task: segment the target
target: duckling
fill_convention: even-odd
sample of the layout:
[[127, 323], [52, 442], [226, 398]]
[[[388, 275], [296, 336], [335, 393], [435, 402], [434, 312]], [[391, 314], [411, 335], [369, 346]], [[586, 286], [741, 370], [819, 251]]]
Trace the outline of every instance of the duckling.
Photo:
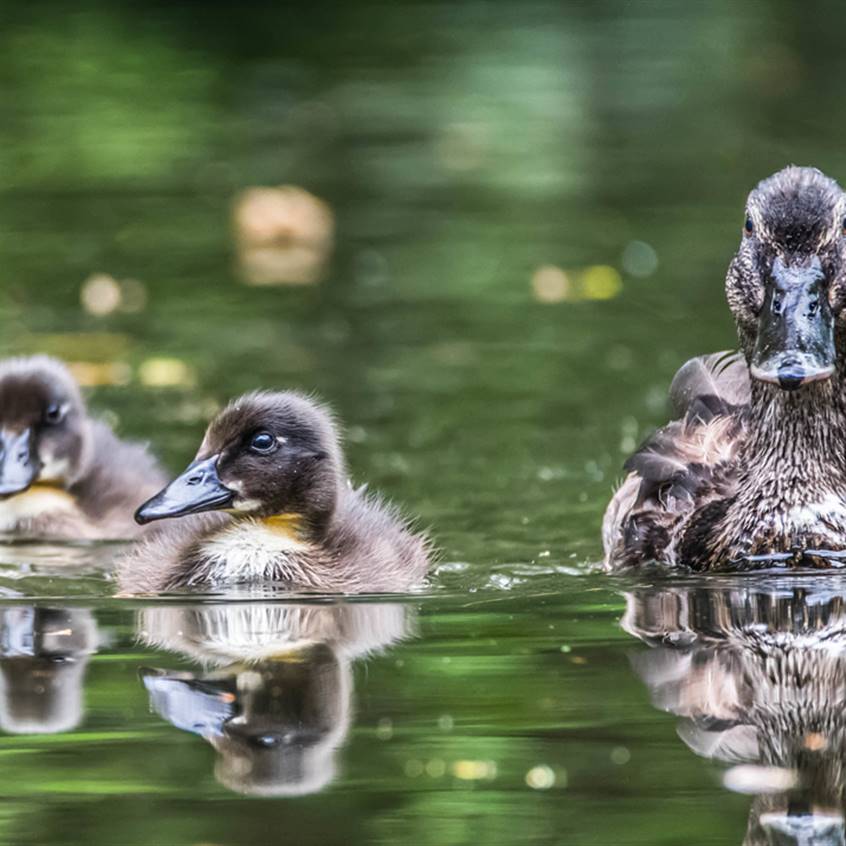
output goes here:
[[75, 380], [62, 363], [45, 355], [0, 361], [0, 535], [29, 538], [76, 539], [120, 539], [137, 535], [138, 527], [132, 520], [132, 510], [162, 484], [165, 476], [143, 446], [119, 440], [105, 423], [90, 418]]
[[201, 671], [144, 669], [141, 676], [153, 709], [177, 728], [198, 734], [217, 750], [215, 774], [220, 783], [237, 793], [259, 796], [289, 796], [316, 793], [330, 783], [336, 774], [336, 752], [345, 742], [351, 722], [353, 686], [352, 662], [383, 650], [411, 633], [410, 609], [400, 604], [371, 603], [306, 605], [253, 602], [180, 607], [166, 606], [144, 609], [137, 618], [140, 638], [155, 649], [178, 653], [202, 664]]
[[846, 564], [846, 262], [846, 196], [838, 184], [816, 169], [791, 166], [762, 181], [749, 195], [740, 247], [730, 264], [726, 279], [727, 300], [737, 325], [741, 349], [740, 355], [719, 354], [689, 361], [676, 375], [670, 395], [679, 419], [656, 432], [625, 465], [629, 474], [607, 508], [603, 528], [606, 568], [613, 569], [650, 561], [700, 570], [743, 569], [777, 566], [833, 567]]
[[349, 484], [339, 438], [329, 410], [310, 399], [292, 392], [257, 392], [233, 401], [211, 422], [196, 457], [183, 474], [137, 510], [136, 519], [143, 524], [164, 518], [225, 510], [229, 515], [206, 515], [179, 522], [143, 543], [118, 567], [121, 593], [153, 593], [191, 586], [219, 586], [271, 581], [291, 590], [339, 593], [402, 591], [420, 584], [428, 568], [429, 544], [425, 537], [412, 531], [394, 509]]

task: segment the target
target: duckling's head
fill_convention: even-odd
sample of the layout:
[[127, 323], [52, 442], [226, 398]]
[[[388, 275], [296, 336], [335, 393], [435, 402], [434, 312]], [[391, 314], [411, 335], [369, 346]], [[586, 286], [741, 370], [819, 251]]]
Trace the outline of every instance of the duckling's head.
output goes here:
[[762, 181], [749, 195], [740, 246], [731, 264], [726, 279], [727, 298], [738, 326], [741, 341], [753, 377], [791, 391], [809, 382], [829, 379], [836, 366], [835, 326], [846, 305], [846, 196], [838, 184], [817, 169], [791, 166]]
[[0, 363], [0, 499], [21, 493], [37, 482], [66, 487], [78, 479], [85, 467], [90, 447], [90, 434], [85, 407], [76, 383], [66, 367], [58, 361], [44, 355], [26, 358], [13, 358]]
[[335, 507], [340, 486], [345, 480], [344, 464], [338, 437], [330, 413], [314, 401], [294, 393], [261, 392], [245, 396], [230, 403], [211, 423], [195, 459], [183, 473], [162, 491], [139, 508], [135, 516], [139, 523], [211, 510], [226, 510], [234, 514], [257, 518], [290, 517], [318, 530], [326, 526]]

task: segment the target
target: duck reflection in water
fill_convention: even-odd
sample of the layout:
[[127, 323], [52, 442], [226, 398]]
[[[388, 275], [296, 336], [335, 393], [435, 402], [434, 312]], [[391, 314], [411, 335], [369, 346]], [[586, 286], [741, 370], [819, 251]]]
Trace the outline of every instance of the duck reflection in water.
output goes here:
[[846, 769], [846, 588], [831, 581], [785, 580], [758, 586], [739, 581], [725, 585], [641, 589], [627, 594], [627, 610], [622, 622], [624, 629], [653, 647], [635, 659], [636, 670], [650, 689], [655, 706], [684, 718], [678, 729], [681, 739], [697, 754], [732, 765], [725, 777], [725, 786], [756, 794], [752, 804], [745, 844], [832, 846], [845, 843]]
[[178, 728], [200, 734], [219, 753], [214, 773], [219, 782], [235, 792], [260, 796], [291, 796], [317, 793], [335, 778], [337, 749], [343, 744], [349, 730], [353, 686], [352, 663], [408, 636], [411, 626], [408, 607], [397, 604], [329, 604], [231, 603], [188, 607], [160, 607], [143, 610], [139, 616], [139, 634], [150, 646], [185, 655], [203, 666], [197, 673], [146, 669], [141, 674], [153, 709]]
[[44, 608], [28, 606], [10, 606], [0, 609], [0, 729], [11, 734], [38, 734], [71, 731], [81, 722], [83, 715], [83, 689], [85, 672], [90, 656], [97, 650], [98, 638], [96, 622], [90, 610], [79, 608]]

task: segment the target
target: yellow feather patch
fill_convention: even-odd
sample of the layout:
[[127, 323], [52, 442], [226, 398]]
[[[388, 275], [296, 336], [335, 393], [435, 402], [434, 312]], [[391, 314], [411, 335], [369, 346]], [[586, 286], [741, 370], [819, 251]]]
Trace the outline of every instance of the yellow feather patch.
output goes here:
[[301, 541], [300, 532], [302, 525], [302, 515], [294, 513], [281, 513], [261, 519], [258, 522], [273, 532], [293, 540]]

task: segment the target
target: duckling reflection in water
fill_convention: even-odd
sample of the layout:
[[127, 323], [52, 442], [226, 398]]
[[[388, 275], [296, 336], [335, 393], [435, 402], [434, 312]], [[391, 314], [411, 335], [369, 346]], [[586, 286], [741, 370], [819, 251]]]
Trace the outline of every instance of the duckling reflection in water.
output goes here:
[[131, 519], [132, 510], [163, 483], [164, 476], [143, 446], [120, 441], [107, 425], [89, 417], [75, 381], [63, 364], [45, 356], [0, 361], [0, 534], [29, 538], [80, 539], [119, 539], [137, 535], [138, 528]]
[[0, 730], [14, 734], [56, 733], [70, 731], [80, 723], [83, 715], [83, 688], [85, 672], [90, 656], [96, 651], [98, 643], [97, 625], [92, 614], [88, 609], [63, 609], [26, 606], [8, 606], [0, 610]]
[[274, 582], [292, 590], [336, 593], [402, 591], [420, 584], [429, 566], [429, 548], [426, 538], [412, 531], [394, 509], [349, 483], [338, 436], [328, 410], [298, 394], [261, 392], [247, 395], [229, 404], [210, 425], [195, 460], [183, 474], [139, 509], [135, 518], [142, 522], [224, 509], [228, 514], [204, 515], [178, 521], [136, 548], [119, 567], [119, 583], [123, 593], [152, 593], [197, 585], [216, 586], [255, 582]]
[[655, 706], [684, 718], [679, 730], [680, 737], [697, 754], [733, 765], [754, 765], [730, 771], [726, 783], [732, 785], [732, 775], [744, 779], [744, 792], [760, 793], [752, 803], [745, 845], [784, 844], [843, 846], [846, 805], [846, 631], [846, 592], [841, 585], [807, 579], [757, 586], [644, 588], [627, 594], [627, 610], [622, 622], [624, 629], [653, 647], [635, 659], [635, 668], [650, 689]]
[[675, 412], [679, 419], [657, 432], [626, 464], [629, 474], [606, 510], [603, 531], [607, 567], [614, 568], [651, 561], [703, 570], [808, 565], [818, 567], [846, 565], [846, 293], [846, 196], [838, 184], [813, 168], [790, 167], [761, 182], [749, 195], [741, 243], [726, 276], [727, 299], [738, 329], [742, 355], [717, 354], [690, 361], [679, 371], [670, 390]]
[[205, 666], [201, 673], [146, 670], [141, 674], [153, 708], [177, 728], [199, 734], [217, 750], [215, 774], [220, 783], [233, 791], [258, 796], [291, 796], [318, 792], [336, 776], [336, 751], [344, 743], [350, 724], [352, 690], [352, 662], [407, 637], [411, 627], [405, 606], [382, 604], [294, 605], [256, 603], [147, 609], [139, 615], [139, 634], [152, 646], [186, 655]]

